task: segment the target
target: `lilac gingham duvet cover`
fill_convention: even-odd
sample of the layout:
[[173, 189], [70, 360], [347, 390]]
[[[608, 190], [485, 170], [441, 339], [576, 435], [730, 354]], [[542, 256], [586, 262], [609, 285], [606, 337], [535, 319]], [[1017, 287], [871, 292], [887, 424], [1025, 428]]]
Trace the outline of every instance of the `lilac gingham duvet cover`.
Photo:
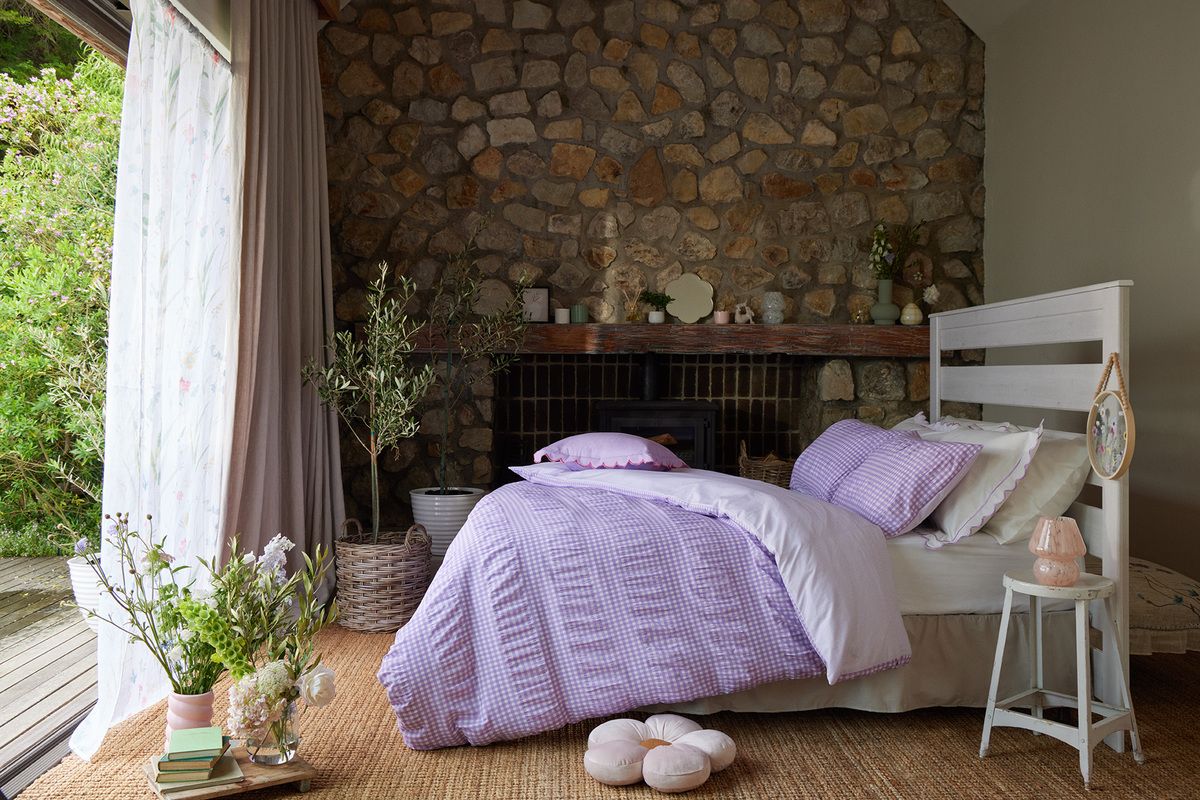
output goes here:
[[[859, 518], [848, 551], [824, 545], [814, 536], [783, 558], [792, 577], [787, 587], [770, 549], [779, 549], [779, 534], [765, 543], [714, 509], [712, 515], [686, 510], [678, 497], [649, 498], [661, 490], [625, 490], [639, 480], [621, 469], [571, 473], [553, 464], [526, 478], [567, 483], [558, 487], [525, 482], [505, 486], [483, 498], [453, 543], [422, 604], [383, 660], [379, 673], [407, 745], [417, 750], [512, 739], [651, 704], [671, 703], [734, 692], [767, 682], [828, 674], [832, 682], [903, 664], [910, 655], [894, 603], [882, 534]], [[820, 503], [784, 489], [773, 494], [724, 483], [725, 493], [745, 494], [748, 512], [778, 502]], [[684, 469], [678, 473], [636, 473], [660, 484], [664, 475], [676, 475], [672, 489], [711, 473]], [[821, 503], [815, 514], [827, 525], [845, 511]], [[846, 576], [867, 575], [875, 593], [855, 590]], [[794, 598], [810, 592], [807, 629]], [[804, 566], [816, 553], [829, 562], [827, 570]], [[872, 609], [872, 619], [847, 620], [850, 607], [860, 617]], [[577, 482], [609, 481], [608, 489], [570, 483]], [[876, 599], [864, 604], [861, 597], [893, 598], [891, 607]], [[815, 648], [809, 631], [825, 642]], [[818, 532], [833, 538], [843, 531]]]

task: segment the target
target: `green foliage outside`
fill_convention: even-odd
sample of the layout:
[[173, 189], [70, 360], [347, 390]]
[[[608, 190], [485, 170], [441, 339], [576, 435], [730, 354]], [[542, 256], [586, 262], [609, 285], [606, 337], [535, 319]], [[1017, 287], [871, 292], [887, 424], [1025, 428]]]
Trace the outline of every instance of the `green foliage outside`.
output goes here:
[[108, 296], [123, 70], [91, 50], [75, 66], [71, 78], [61, 78], [50, 68], [22, 81], [0, 73], [0, 483], [0, 556], [52, 554], [48, 538], [58, 524], [95, 539], [99, 531], [99, 489], [102, 471], [103, 419]]
[[37, 75], [45, 68], [54, 68], [59, 75], [70, 75], [77, 61], [83, 57], [85, 50], [83, 43], [71, 33], [21, 0], [0, 0], [0, 70], [19, 82], [24, 82]]

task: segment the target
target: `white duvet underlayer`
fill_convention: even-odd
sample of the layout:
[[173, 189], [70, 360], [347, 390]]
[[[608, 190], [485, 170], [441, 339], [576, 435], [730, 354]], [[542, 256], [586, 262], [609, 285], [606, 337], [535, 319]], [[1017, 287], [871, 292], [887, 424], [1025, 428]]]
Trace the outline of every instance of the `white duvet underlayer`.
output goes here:
[[[1035, 557], [1028, 551], [1028, 543], [1023, 540], [1002, 546], [986, 534], [977, 534], [935, 550], [928, 549], [922, 536], [915, 532], [887, 540], [887, 550], [892, 560], [894, 581], [901, 615], [975, 614], [994, 614], [1002, 611], [1005, 593], [1001, 579], [1007, 570], [1030, 569]], [[1028, 610], [1028, 598], [1018, 593], [1014, 599], [1014, 610]], [[1069, 607], [1060, 603], [1052, 608]]]

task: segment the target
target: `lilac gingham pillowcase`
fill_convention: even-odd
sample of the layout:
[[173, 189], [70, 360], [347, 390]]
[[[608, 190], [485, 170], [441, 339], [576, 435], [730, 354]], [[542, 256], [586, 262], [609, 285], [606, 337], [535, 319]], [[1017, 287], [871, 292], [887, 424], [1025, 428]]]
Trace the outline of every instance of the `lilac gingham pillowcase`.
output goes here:
[[844, 420], [833, 424], [805, 449], [796, 460], [789, 484], [790, 489], [830, 502], [836, 488], [849, 473], [861, 464], [868, 455], [897, 434], [857, 420]]
[[630, 434], [614, 432], [600, 432], [575, 435], [562, 439], [536, 452], [533, 460], [535, 464], [543, 459], [563, 463], [572, 469], [636, 469], [665, 471], [688, 467], [683, 461], [666, 447], [648, 439]]
[[853, 511], [879, 526], [888, 538], [912, 531], [929, 515], [966, 475], [982, 448], [981, 444], [952, 442], [932, 442], [898, 432], [891, 439], [869, 455], [837, 485], [830, 502]]

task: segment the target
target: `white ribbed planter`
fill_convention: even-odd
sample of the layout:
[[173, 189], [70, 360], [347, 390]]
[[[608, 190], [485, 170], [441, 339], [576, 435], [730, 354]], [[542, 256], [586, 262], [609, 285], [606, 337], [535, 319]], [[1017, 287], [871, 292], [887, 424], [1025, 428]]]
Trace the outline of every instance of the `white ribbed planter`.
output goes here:
[[100, 591], [96, 574], [83, 557], [76, 556], [67, 561], [76, 604], [88, 625], [95, 632], [98, 628], [98, 620], [87, 613], [87, 611], [97, 611]]
[[438, 487], [427, 487], [411, 490], [410, 494], [415, 522], [425, 527], [431, 538], [433, 557], [441, 558], [465, 522], [471, 511], [484, 495], [485, 490], [469, 487], [450, 487], [451, 490], [464, 492], [468, 494], [437, 494]]

